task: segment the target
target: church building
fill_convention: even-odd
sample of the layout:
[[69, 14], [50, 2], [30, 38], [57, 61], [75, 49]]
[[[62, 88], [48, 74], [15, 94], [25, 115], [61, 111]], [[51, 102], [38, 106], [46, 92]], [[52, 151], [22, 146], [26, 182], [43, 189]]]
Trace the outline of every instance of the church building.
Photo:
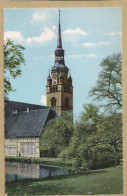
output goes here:
[[72, 79], [70, 74], [69, 76], [69, 68], [65, 64], [64, 55], [64, 51], [62, 47], [61, 27], [60, 20], [60, 10], [59, 13], [58, 36], [57, 47], [55, 53], [55, 61], [54, 65], [51, 69], [51, 75], [50, 72], [47, 81], [47, 106], [36, 105], [34, 104], [24, 103], [12, 101], [5, 101], [5, 155], [8, 156], [34, 157], [40, 157], [40, 148], [39, 150], [40, 142], [40, 138], [43, 137], [43, 132], [48, 121], [56, 118], [60, 117], [63, 111], [73, 111], [73, 92]]
[[59, 19], [58, 30], [58, 34], [57, 47], [55, 51], [55, 61], [54, 65], [51, 69], [51, 75], [49, 70], [49, 75], [47, 79], [47, 106], [53, 107], [61, 117], [62, 111], [73, 111], [73, 93], [72, 78], [70, 74], [69, 76], [69, 68], [65, 65], [64, 52], [63, 48], [62, 47], [61, 27], [60, 20], [60, 10], [59, 13]]

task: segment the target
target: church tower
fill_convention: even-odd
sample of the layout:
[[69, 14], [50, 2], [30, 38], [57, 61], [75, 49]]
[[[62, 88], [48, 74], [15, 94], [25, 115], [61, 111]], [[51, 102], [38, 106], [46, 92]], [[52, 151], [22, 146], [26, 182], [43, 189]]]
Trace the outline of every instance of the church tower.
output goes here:
[[64, 53], [64, 51], [62, 47], [61, 27], [60, 20], [60, 9], [59, 12], [59, 17], [58, 32], [58, 36], [57, 47], [55, 51], [55, 60], [54, 65], [49, 72], [49, 75], [47, 79], [47, 87], [46, 85], [47, 91], [47, 106], [53, 107], [61, 117], [62, 111], [72, 111], [73, 109], [73, 93], [72, 78], [70, 74], [69, 69], [65, 64]]

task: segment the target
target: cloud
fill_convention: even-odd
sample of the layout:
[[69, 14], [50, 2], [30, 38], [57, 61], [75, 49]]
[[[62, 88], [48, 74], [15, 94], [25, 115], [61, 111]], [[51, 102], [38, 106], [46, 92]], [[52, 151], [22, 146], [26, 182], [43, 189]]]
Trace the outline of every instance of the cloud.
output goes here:
[[118, 35], [121, 36], [122, 34], [122, 32], [120, 30], [119, 32], [115, 32], [107, 33], [103, 34], [103, 36], [114, 36]]
[[39, 44], [44, 43], [50, 41], [55, 37], [55, 26], [52, 26], [52, 30], [51, 28], [44, 28], [44, 30], [39, 36], [29, 37], [25, 39], [22, 34], [21, 32], [15, 31], [8, 31], [4, 33], [4, 40], [10, 39], [14, 41], [19, 43], [23, 42], [27, 44], [36, 43], [41, 43]]
[[42, 22], [51, 17], [46, 13], [41, 13], [43, 12], [39, 13], [34, 13], [32, 17], [32, 20], [29, 22], [34, 23]]
[[84, 55], [70, 55], [70, 57], [75, 59], [80, 58], [82, 58], [86, 56]]
[[120, 32], [112, 32], [108, 35], [113, 36], [118, 35], [122, 35], [122, 34], [121, 30]]
[[29, 37], [26, 39], [26, 43], [30, 44], [33, 43], [42, 43], [50, 41], [55, 37], [54, 30], [49, 28], [45, 28], [44, 30], [45, 31], [41, 33], [41, 35], [34, 37]]
[[86, 57], [87, 58], [96, 58], [98, 56], [96, 54], [92, 53], [91, 54], [87, 54]]
[[96, 58], [97, 56], [98, 55], [91, 53], [93, 54], [82, 55], [84, 54], [76, 55], [70, 55], [70, 57], [75, 59], [88, 58]]
[[46, 97], [47, 96], [43, 95], [41, 97], [40, 103], [41, 101], [42, 105], [46, 105]]
[[49, 56], [51, 59], [54, 58], [55, 55], [54, 54], [50, 54]]
[[85, 47], [92, 48], [90, 47], [102, 46], [106, 46], [111, 44], [108, 42], [102, 42], [94, 43], [86, 42], [82, 45]]
[[78, 34], [81, 35], [86, 36], [87, 34], [85, 31], [79, 28], [75, 28], [77, 29], [68, 29], [63, 32], [63, 34], [72, 35]]
[[24, 39], [22, 33], [18, 31], [8, 31], [4, 33], [4, 40], [10, 39], [17, 42], [21, 42], [20, 43], [24, 41]]
[[52, 27], [53, 30], [56, 30], [56, 26], [54, 24]]
[[69, 41], [75, 43], [77, 42], [86, 36], [87, 34], [85, 31], [80, 28], [77, 28], [73, 29], [66, 29], [63, 33], [63, 37], [64, 41], [68, 41], [67, 42]]

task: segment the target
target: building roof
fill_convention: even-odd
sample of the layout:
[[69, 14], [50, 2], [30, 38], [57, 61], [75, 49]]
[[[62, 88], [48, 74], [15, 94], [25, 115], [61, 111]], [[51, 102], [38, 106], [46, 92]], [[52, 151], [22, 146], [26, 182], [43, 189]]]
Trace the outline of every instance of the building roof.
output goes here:
[[67, 72], [68, 73], [69, 68], [61, 63], [59, 62], [55, 62], [55, 64], [51, 69], [51, 73], [58, 72], [60, 72], [60, 70], [63, 72]]
[[[41, 136], [43, 132], [47, 122], [50, 120], [58, 117], [56, 111], [53, 109], [49, 107], [36, 105], [17, 102], [6, 101], [5, 114], [5, 116], [9, 117], [5, 119], [5, 136], [6, 138], [25, 137], [39, 137]], [[17, 110], [17, 113], [13, 114], [13, 110]], [[28, 107], [29, 105], [29, 109], [27, 109]], [[6, 115], [6, 111], [8, 114]]]
[[20, 102], [5, 100], [5, 120], [6, 120], [12, 115], [13, 111], [17, 110], [19, 112], [28, 110], [26, 109], [29, 108], [29, 110], [34, 110], [48, 108], [47, 106], [38, 105], [34, 104]]
[[60, 13], [61, 11], [59, 9], [59, 18], [58, 31], [58, 37], [57, 44], [57, 48], [62, 48], [62, 44], [61, 31], [60, 18]]

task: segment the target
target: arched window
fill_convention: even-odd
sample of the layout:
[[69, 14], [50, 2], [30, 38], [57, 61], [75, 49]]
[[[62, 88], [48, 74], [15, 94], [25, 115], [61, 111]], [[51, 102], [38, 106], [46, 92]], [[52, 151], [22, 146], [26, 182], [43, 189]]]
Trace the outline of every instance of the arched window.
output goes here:
[[67, 96], [65, 99], [65, 107], [67, 107], [68, 109], [69, 105], [69, 98]]
[[56, 105], [56, 101], [55, 97], [52, 97], [51, 102], [51, 107], [55, 107]]

